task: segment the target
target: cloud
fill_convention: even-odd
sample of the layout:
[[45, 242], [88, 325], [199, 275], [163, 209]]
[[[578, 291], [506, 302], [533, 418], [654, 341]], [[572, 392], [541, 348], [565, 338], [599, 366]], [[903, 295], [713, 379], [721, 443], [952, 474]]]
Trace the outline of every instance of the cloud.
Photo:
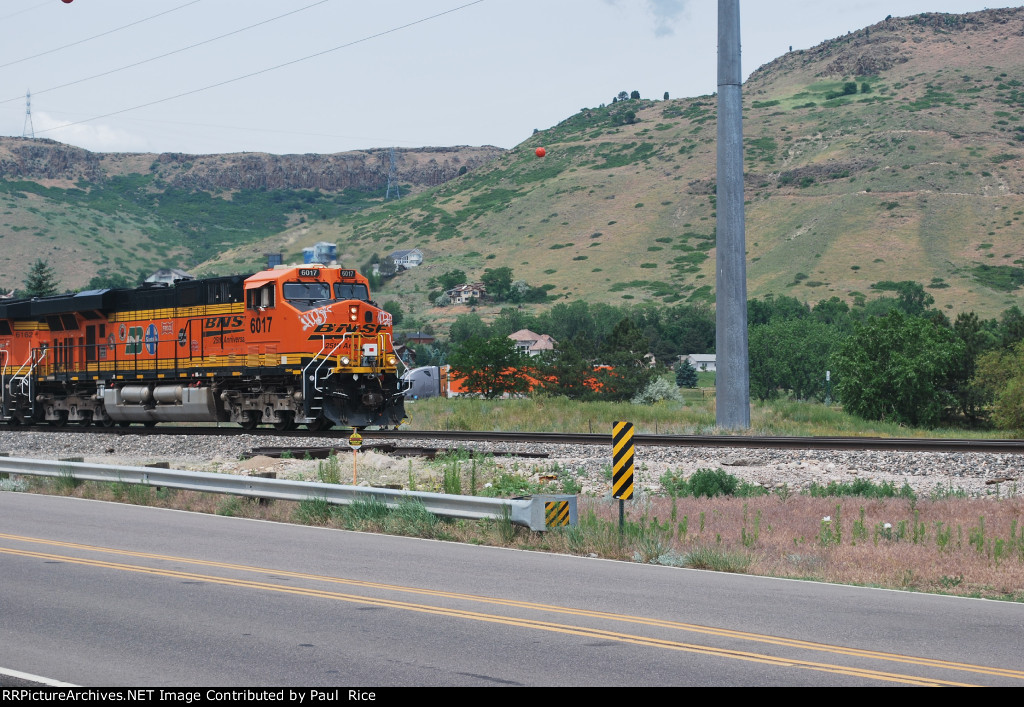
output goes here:
[[148, 140], [136, 134], [101, 123], [86, 123], [72, 124], [68, 121], [58, 119], [44, 112], [33, 112], [33, 124], [36, 136], [42, 138], [47, 138], [97, 152], [119, 151], [124, 152], [144, 152], [152, 150]]
[[673, 36], [675, 29], [675, 25], [680, 16], [685, 12], [688, 0], [645, 0], [649, 10], [653, 14], [655, 22], [655, 36], [660, 37]]

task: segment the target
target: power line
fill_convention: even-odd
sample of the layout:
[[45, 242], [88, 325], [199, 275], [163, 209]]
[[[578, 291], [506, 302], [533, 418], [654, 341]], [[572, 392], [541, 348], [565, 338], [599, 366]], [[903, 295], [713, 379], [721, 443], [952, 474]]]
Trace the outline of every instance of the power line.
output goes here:
[[179, 10], [202, 1], [203, 0], [192, 0], [190, 2], [143, 19], [128, 24], [105, 32], [58, 47], [27, 57], [4, 64], [0, 64], [0, 69], [53, 53], [109, 35], [122, 30], [148, 21]]
[[485, 2], [485, 0], [473, 0], [473, 1], [451, 9], [387, 30], [294, 60], [195, 89], [145, 103], [96, 116], [86, 119], [39, 131], [38, 133], [49, 132], [102, 119], [156, 105], [199, 93], [273, 71], [373, 40], [462, 10], [475, 5]]
[[[114, 69], [41, 90], [37, 91], [37, 95], [50, 92], [129, 69], [220, 40], [275, 21], [325, 3], [331, 0], [320, 0], [309, 5], [263, 21], [205, 40], [156, 56]], [[20, 96], [0, 101], [0, 105], [20, 99]]]
[[39, 3], [31, 7], [26, 8], [4, 16], [0, 16], [0, 20], [5, 20], [27, 12], [35, 10], [40, 8], [46, 5], [50, 5], [50, 2], [42, 2], [44, 3]]

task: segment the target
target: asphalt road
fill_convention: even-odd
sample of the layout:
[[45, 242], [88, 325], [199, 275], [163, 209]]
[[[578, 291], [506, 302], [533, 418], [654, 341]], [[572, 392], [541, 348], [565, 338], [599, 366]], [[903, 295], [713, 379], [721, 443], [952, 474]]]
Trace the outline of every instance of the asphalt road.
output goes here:
[[47, 496], [0, 492], [0, 668], [85, 686], [599, 686], [1024, 684], [1024, 605], [788, 581], [337, 531]]

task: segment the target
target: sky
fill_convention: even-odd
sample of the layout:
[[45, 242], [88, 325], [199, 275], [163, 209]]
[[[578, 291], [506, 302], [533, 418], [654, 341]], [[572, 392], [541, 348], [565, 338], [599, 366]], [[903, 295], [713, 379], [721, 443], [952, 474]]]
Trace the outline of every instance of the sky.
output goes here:
[[[486, 145], [510, 148], [584, 108], [609, 103], [621, 91], [639, 91], [643, 98], [694, 97], [717, 91], [717, 1], [705, 0], [205, 0], [0, 0], [0, 135], [21, 136], [26, 132], [26, 91], [31, 91], [31, 125], [36, 135], [99, 152], [171, 152], [209, 154], [251, 151], [281, 154], [332, 153], [369, 148]], [[931, 12], [965, 13], [985, 9], [985, 3], [966, 0], [740, 0], [744, 76], [792, 49], [804, 49], [894, 16]]]

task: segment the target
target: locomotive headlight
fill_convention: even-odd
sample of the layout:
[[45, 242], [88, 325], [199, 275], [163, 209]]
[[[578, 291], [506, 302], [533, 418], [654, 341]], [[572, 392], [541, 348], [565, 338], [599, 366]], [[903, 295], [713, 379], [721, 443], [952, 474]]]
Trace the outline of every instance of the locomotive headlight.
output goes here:
[[357, 322], [358, 314], [358, 305], [349, 305], [349, 313], [350, 321]]
[[396, 365], [397, 361], [397, 357], [393, 355], [389, 355], [387, 360], [388, 366], [392, 366]]
[[343, 355], [340, 359], [342, 365], [347, 366], [350, 364], [350, 358], [347, 356]]

